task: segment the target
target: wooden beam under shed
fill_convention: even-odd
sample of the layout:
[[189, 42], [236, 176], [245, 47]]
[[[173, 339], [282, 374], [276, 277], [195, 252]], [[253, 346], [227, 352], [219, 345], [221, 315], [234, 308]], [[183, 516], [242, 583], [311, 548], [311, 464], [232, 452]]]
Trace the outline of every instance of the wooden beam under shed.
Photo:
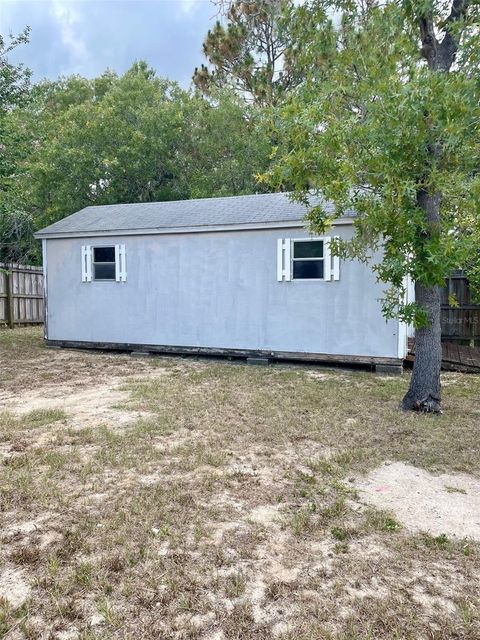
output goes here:
[[348, 355], [302, 352], [258, 350], [212, 347], [202, 347], [140, 344], [101, 342], [46, 340], [47, 346], [93, 350], [104, 350], [109, 351], [114, 350], [126, 352], [146, 352], [171, 355], [183, 355], [248, 359], [259, 359], [275, 361], [293, 362], [319, 364], [332, 364], [349, 366], [358, 365], [374, 368], [380, 365], [390, 366], [400, 371], [404, 361], [397, 358], [369, 356]]

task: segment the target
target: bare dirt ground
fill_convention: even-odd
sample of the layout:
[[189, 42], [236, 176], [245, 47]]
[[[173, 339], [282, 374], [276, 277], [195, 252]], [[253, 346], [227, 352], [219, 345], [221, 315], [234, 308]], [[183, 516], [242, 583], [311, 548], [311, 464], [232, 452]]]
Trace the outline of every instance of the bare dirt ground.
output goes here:
[[279, 366], [265, 368], [225, 362], [161, 357], [138, 359], [125, 355], [44, 349], [38, 330], [0, 331], [0, 637], [10, 639], [262, 639], [301, 640], [386, 638], [475, 639], [480, 638], [479, 433], [479, 377], [454, 374], [445, 375], [445, 415], [438, 417], [400, 414], [396, 406], [408, 381], [360, 372]]
[[383, 464], [366, 477], [358, 480], [355, 485], [362, 500], [377, 508], [387, 509], [395, 513], [399, 521], [410, 530], [416, 532], [427, 532], [435, 536], [448, 535], [461, 539], [468, 538], [480, 541], [480, 480], [464, 474], [445, 474], [435, 475], [421, 469], [400, 462]]

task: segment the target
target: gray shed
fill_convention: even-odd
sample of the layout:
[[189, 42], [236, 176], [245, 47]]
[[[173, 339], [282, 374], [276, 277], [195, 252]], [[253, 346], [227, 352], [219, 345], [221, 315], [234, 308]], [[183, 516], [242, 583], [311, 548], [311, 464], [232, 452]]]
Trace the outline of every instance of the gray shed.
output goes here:
[[311, 237], [305, 228], [305, 208], [280, 193], [167, 202], [95, 206], [88, 207], [37, 232], [36, 237], [42, 239], [46, 306], [45, 338], [50, 345], [143, 351], [353, 363], [398, 367], [406, 354], [407, 330], [401, 321], [383, 319], [379, 299], [383, 292], [370, 267], [356, 261], [341, 261], [330, 253], [331, 236], [352, 237], [353, 214], [337, 219], [329, 236]]

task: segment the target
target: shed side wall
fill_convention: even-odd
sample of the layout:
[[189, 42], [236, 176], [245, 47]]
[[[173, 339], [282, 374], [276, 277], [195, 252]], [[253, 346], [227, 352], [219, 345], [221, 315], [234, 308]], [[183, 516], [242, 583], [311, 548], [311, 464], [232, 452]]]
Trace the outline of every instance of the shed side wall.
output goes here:
[[[284, 351], [393, 357], [398, 355], [398, 322], [383, 320], [378, 300], [382, 290], [370, 268], [357, 262], [341, 262], [339, 281], [277, 281], [277, 239], [309, 237], [301, 228], [251, 231], [115, 237], [111, 238], [48, 239], [48, 339], [54, 340], [143, 344], [241, 349], [260, 349]], [[126, 245], [127, 282], [81, 282], [81, 245], [117, 244]], [[353, 232], [350, 226], [338, 226], [334, 234], [345, 238]]]

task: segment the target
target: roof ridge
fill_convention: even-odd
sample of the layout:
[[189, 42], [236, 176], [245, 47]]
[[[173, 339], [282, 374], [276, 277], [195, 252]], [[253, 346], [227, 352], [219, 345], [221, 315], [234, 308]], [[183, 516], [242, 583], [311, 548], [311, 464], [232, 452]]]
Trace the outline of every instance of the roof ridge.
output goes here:
[[196, 198], [192, 198], [173, 200], [161, 200], [124, 203], [116, 203], [94, 204], [88, 205], [75, 213], [78, 213], [86, 209], [96, 207], [102, 207], [133, 206], [142, 205], [140, 206], [169, 203], [170, 204], [193, 202], [199, 202], [209, 200], [216, 200], [240, 198], [248, 198], [255, 197], [255, 198], [267, 196], [288, 196], [290, 192], [270, 192], [272, 193], [239, 194], [231, 196], [215, 196]]

